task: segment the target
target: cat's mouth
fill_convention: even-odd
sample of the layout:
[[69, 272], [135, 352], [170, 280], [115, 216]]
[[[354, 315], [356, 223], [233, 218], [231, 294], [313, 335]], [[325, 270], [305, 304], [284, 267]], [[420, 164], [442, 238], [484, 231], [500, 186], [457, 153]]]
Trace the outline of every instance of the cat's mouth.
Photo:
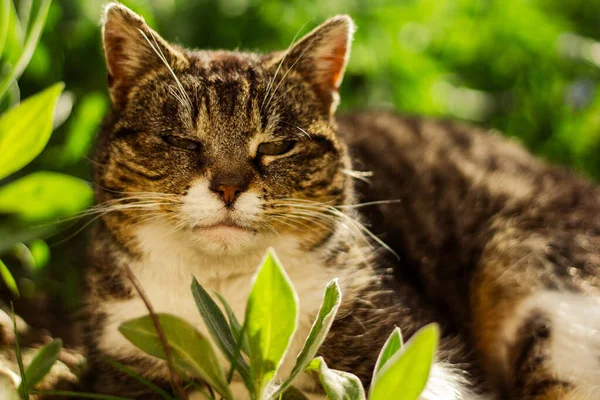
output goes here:
[[194, 230], [202, 231], [218, 229], [228, 229], [235, 230], [252, 231], [254, 230], [250, 228], [245, 226], [242, 226], [238, 224], [226, 222], [221, 222], [223, 223], [216, 223], [216, 224], [196, 226]]
[[212, 236], [218, 237], [222, 239], [233, 238], [237, 236], [251, 234], [257, 231], [246, 225], [243, 225], [229, 220], [225, 220], [217, 223], [210, 224], [204, 225], [199, 225], [194, 228], [195, 232], [201, 235]]

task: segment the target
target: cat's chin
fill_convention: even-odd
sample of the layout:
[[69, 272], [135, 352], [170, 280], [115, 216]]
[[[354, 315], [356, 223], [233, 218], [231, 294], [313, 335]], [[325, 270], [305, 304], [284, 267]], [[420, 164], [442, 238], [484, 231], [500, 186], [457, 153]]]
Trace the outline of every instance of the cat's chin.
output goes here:
[[205, 227], [197, 227], [192, 230], [193, 240], [198, 246], [203, 248], [203, 250], [215, 253], [239, 253], [257, 246], [261, 240], [262, 235], [258, 232], [251, 229], [225, 224], [218, 224]]

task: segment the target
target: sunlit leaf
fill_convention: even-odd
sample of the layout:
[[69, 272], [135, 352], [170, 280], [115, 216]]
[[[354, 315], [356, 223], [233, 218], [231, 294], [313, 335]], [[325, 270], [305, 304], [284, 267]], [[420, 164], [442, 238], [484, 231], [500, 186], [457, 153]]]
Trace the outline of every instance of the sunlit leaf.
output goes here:
[[392, 398], [399, 400], [416, 400], [425, 387], [434, 358], [439, 336], [439, 329], [434, 323], [421, 329], [398, 351], [390, 358], [376, 375], [371, 386], [369, 400], [388, 400]]
[[226, 319], [221, 310], [202, 286], [198, 282], [194, 276], [191, 289], [197, 306], [210, 334], [223, 353], [232, 364], [235, 363], [235, 367], [238, 372], [247, 386], [251, 387], [252, 383], [250, 377], [248, 366], [246, 362], [239, 353], [237, 345]]
[[10, 18], [11, 7], [12, 3], [11, 0], [0, 0], [0, 60], [2, 59], [2, 55], [4, 50], [4, 47], [8, 33]]
[[11, 86], [18, 80], [28, 64], [33, 54], [38, 43], [50, 8], [51, 0], [39, 0], [39, 5], [36, 11], [34, 20], [28, 28], [23, 50], [19, 55], [19, 58], [4, 76], [0, 76], [0, 100], [2, 100]]
[[298, 375], [303, 372], [314, 357], [330, 329], [342, 299], [341, 291], [336, 278], [327, 285], [320, 310], [301, 351], [297, 356], [296, 363], [288, 378], [286, 378], [279, 388], [270, 396], [275, 399], [277, 395], [287, 389]]
[[31, 242], [27, 244], [34, 261], [34, 268], [39, 271], [44, 268], [47, 264], [50, 258], [50, 249], [47, 243], [43, 240], [39, 239], [36, 239]]
[[89, 153], [91, 147], [97, 130], [108, 108], [109, 104], [108, 100], [105, 95], [98, 93], [92, 93], [83, 98], [79, 103], [69, 122], [67, 138], [61, 156], [68, 162], [76, 162]]
[[290, 342], [297, 325], [298, 313], [298, 299], [294, 288], [290, 280], [275, 254], [273, 249], [269, 249], [257, 275], [248, 300], [245, 317], [249, 345], [251, 374], [254, 380], [256, 392], [261, 393], [275, 374]]
[[[329, 369], [322, 357], [318, 357], [310, 363], [310, 369], [318, 371], [320, 381], [327, 395], [327, 398], [331, 400], [365, 400], [365, 393], [361, 382], [355, 375], [346, 372]], [[388, 400], [398, 398], [396, 397], [389, 397]]]
[[0, 59], [7, 62], [12, 65], [16, 63], [23, 49], [24, 36], [13, 1], [9, 0], [1, 0], [2, 3], [8, 3], [8, 11], [5, 15], [3, 11], [0, 11], [2, 18], [7, 18], [7, 24], [5, 25], [6, 29], [4, 39], [1, 43], [3, 46], [0, 47]]
[[20, 297], [19, 289], [14, 278], [12, 274], [4, 262], [0, 259], [0, 275], [4, 283], [16, 298]]
[[[41, 381], [51, 369], [58, 359], [62, 348], [62, 339], [54, 339], [54, 340], [40, 349], [35, 356], [25, 371], [26, 381], [29, 389], [35, 388], [35, 385]], [[19, 392], [23, 394], [23, 382], [19, 388]]]
[[[232, 399], [232, 395], [225, 379], [224, 373], [210, 342], [202, 334], [186, 321], [176, 316], [168, 314], [158, 314], [160, 325], [172, 350], [174, 362], [178, 367], [195, 377], [201, 379], [209, 384], [226, 399]], [[148, 315], [124, 322], [119, 327], [119, 331], [133, 344], [148, 354], [163, 359], [167, 359], [151, 317]]]
[[69, 216], [81, 211], [92, 203], [93, 191], [88, 183], [77, 178], [56, 172], [37, 171], [10, 183], [0, 188], [0, 213], [14, 214], [24, 221], [29, 222], [34, 222]]
[[386, 341], [378, 356], [373, 374], [373, 379], [390, 358], [400, 350], [403, 344], [403, 340], [400, 329], [396, 327]]
[[45, 225], [24, 226], [18, 225], [14, 226], [10, 225], [4, 226], [0, 225], [0, 255], [10, 250], [17, 244], [25, 242], [29, 242], [37, 238], [48, 237], [58, 229], [59, 225], [55, 224], [49, 224]]
[[54, 107], [57, 100], [64, 87], [63, 83], [58, 83], [39, 93], [28, 98], [17, 106], [10, 109], [0, 116], [0, 179], [22, 168], [34, 159], [44, 148], [52, 132], [52, 122]]

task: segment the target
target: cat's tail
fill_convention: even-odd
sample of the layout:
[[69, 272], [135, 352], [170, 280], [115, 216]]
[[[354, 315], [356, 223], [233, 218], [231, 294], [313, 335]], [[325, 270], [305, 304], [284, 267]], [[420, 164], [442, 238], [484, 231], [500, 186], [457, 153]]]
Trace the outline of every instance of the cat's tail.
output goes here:
[[516, 314], [505, 328], [505, 343], [509, 344], [507, 358], [511, 360], [515, 371], [513, 386], [536, 385], [535, 392], [542, 395], [534, 398], [547, 399], [571, 399], [575, 400], [600, 399], [600, 297], [591, 297], [580, 294], [551, 291], [543, 291], [527, 297], [517, 309]]

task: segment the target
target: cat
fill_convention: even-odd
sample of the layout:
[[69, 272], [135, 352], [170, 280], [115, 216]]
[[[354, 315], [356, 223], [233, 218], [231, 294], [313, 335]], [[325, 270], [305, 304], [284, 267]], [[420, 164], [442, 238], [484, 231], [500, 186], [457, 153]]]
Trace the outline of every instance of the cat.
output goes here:
[[[326, 283], [337, 276], [345, 299], [320, 353], [331, 368], [353, 372], [367, 385], [379, 350], [396, 325], [407, 339], [423, 325], [436, 321], [441, 326], [441, 344], [422, 399], [583, 399], [600, 397], [600, 309], [598, 299], [600, 255], [600, 188], [568, 172], [544, 165], [512, 141], [467, 125], [372, 111], [335, 115], [339, 88], [349, 56], [355, 25], [349, 16], [332, 17], [284, 51], [262, 54], [241, 52], [189, 50], [165, 41], [138, 15], [117, 2], [105, 7], [103, 38], [112, 108], [99, 134], [94, 161], [95, 200], [101, 216], [94, 228], [86, 274], [84, 316], [95, 392], [143, 399], [155, 398], [143, 385], [107, 365], [106, 358], [114, 359], [168, 390], [169, 374], [165, 363], [136, 349], [118, 331], [119, 323], [148, 314], [145, 305], [130, 281], [129, 269], [146, 293], [156, 311], [176, 314], [206, 333], [190, 291], [192, 275], [205, 287], [222, 294], [241, 318], [253, 275], [267, 248], [274, 247], [300, 296], [299, 328], [281, 368], [288, 373], [317, 312]], [[317, 397], [322, 396], [315, 378], [304, 374], [294, 384]], [[235, 399], [245, 399], [240, 382], [234, 381]]]

